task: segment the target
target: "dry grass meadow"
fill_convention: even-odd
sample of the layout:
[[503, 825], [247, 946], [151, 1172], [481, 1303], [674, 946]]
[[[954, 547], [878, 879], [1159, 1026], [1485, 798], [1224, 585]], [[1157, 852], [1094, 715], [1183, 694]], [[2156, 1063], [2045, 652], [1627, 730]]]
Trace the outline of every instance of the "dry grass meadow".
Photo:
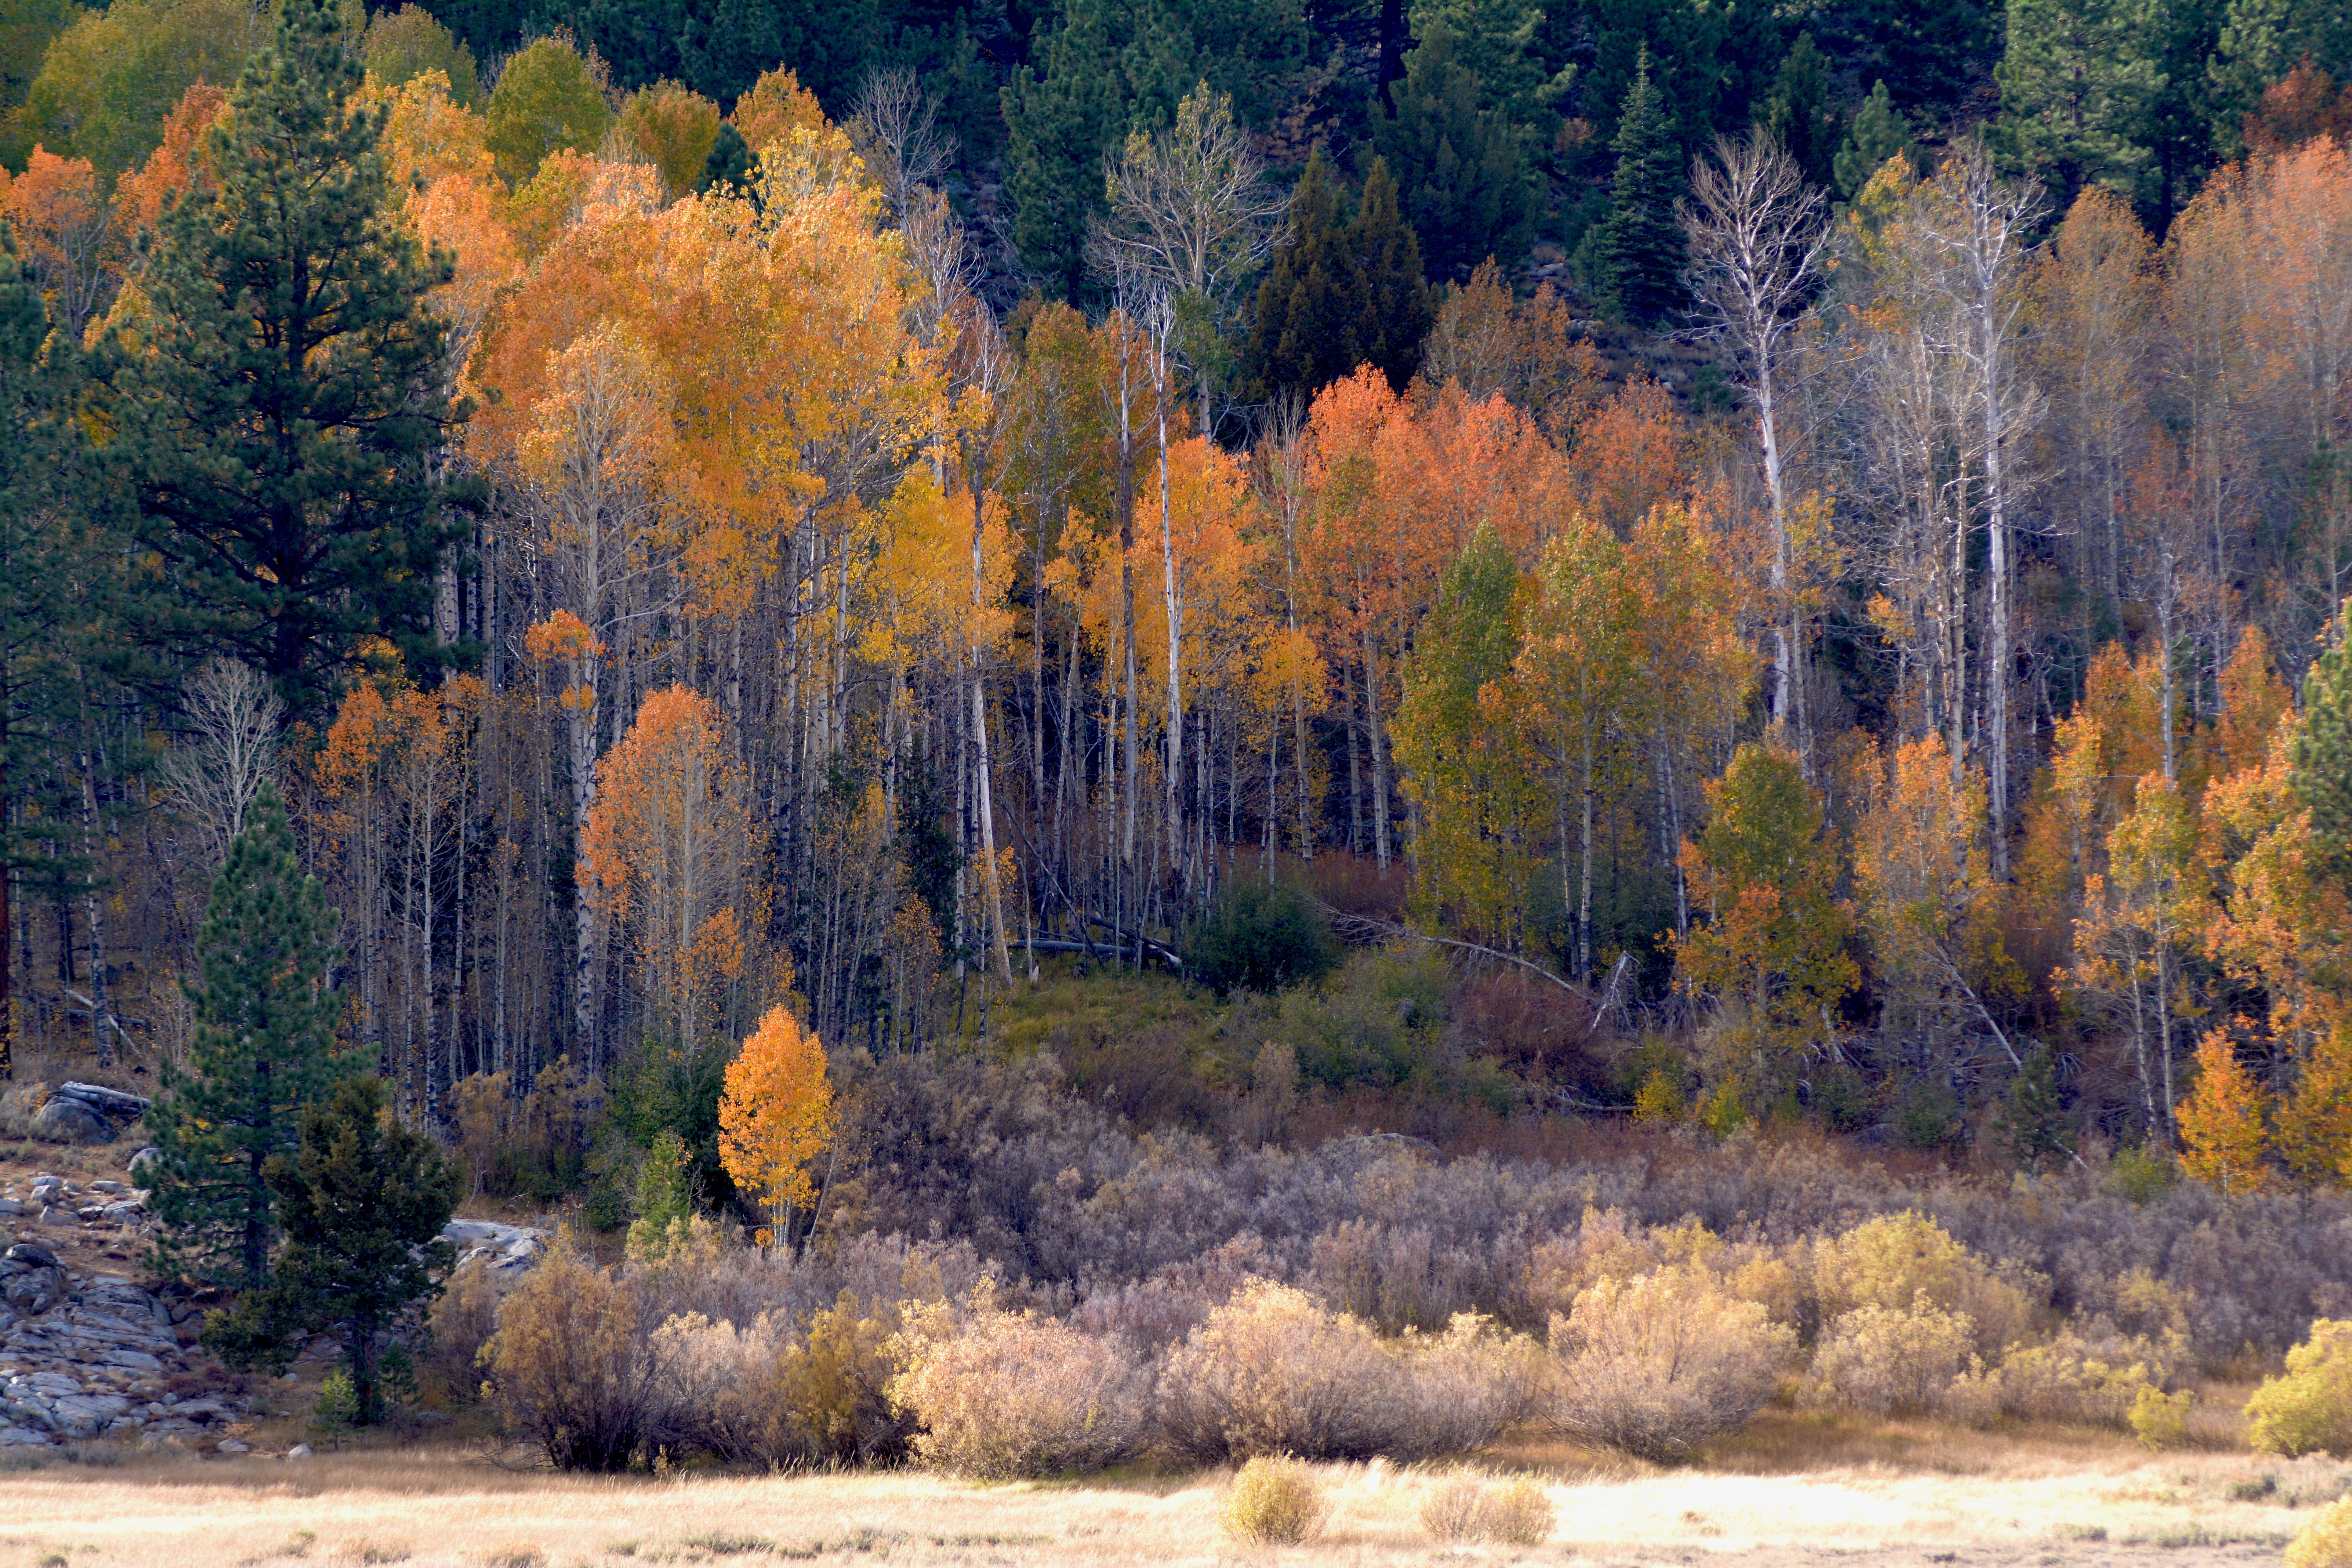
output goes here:
[[1222, 1534], [1217, 1513], [1229, 1476], [1218, 1471], [1100, 1478], [1083, 1485], [969, 1483], [919, 1471], [760, 1477], [718, 1472], [591, 1479], [508, 1469], [461, 1446], [324, 1454], [312, 1458], [152, 1457], [109, 1468], [66, 1465], [0, 1475], [0, 1567], [263, 1568], [271, 1564], [412, 1563], [420, 1568], [631, 1568], [639, 1563], [875, 1563], [1011, 1565], [1280, 1563], [1346, 1565], [1587, 1563], [1610, 1565], [1828, 1563], [2076, 1565], [2272, 1562], [2314, 1507], [2352, 1483], [2352, 1466], [2268, 1461], [2215, 1448], [2155, 1456], [2109, 1434], [2055, 1429], [1988, 1434], [1921, 1425], [1774, 1413], [1698, 1467], [1664, 1470], [1539, 1442], [1497, 1448], [1488, 1467], [1538, 1477], [1558, 1510], [1558, 1530], [1538, 1548], [1445, 1545], [1431, 1540], [1416, 1519], [1420, 1498], [1447, 1472], [1381, 1464], [1318, 1467], [1335, 1506], [1323, 1538], [1301, 1548], [1252, 1549]]

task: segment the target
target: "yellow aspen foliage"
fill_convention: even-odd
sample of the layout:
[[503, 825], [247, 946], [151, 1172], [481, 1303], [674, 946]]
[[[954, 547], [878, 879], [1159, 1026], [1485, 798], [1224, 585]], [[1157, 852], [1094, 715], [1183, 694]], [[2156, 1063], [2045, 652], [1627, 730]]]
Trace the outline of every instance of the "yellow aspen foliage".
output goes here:
[[2294, 1176], [2306, 1183], [2352, 1185], [2352, 1024], [2342, 1024], [2320, 1041], [2305, 1063], [2294, 1090], [2283, 1098], [2275, 1115], [2274, 1145]]
[[813, 1202], [816, 1190], [804, 1166], [834, 1136], [835, 1112], [825, 1053], [816, 1035], [802, 1028], [785, 1006], [771, 1007], [726, 1072], [719, 1110], [720, 1155], [726, 1172], [766, 1213], [771, 1223], [758, 1233], [761, 1245], [773, 1245], [788, 1228], [790, 1211]]
[[2198, 1080], [2193, 1092], [2179, 1106], [2178, 1121], [2182, 1145], [2181, 1163], [2191, 1174], [2231, 1196], [2262, 1191], [2271, 1181], [2263, 1158], [2269, 1143], [2265, 1125], [2266, 1096], [2238, 1058], [2227, 1031], [2213, 1028], [2202, 1037], [2197, 1047]]

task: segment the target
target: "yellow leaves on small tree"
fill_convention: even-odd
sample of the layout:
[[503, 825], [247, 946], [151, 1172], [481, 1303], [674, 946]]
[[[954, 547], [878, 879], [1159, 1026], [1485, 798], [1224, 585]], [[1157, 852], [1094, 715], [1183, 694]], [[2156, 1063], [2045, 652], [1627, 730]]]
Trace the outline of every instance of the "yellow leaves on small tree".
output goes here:
[[788, 1238], [793, 1210], [810, 1205], [817, 1194], [805, 1165], [830, 1141], [836, 1122], [833, 1092], [826, 1077], [826, 1055], [817, 1036], [802, 1028], [786, 1006], [771, 1007], [726, 1072], [719, 1109], [719, 1152], [727, 1173], [761, 1206], [770, 1222], [758, 1235], [762, 1246]]
[[2191, 1174], [2232, 1196], [2263, 1191], [2271, 1182], [2264, 1160], [2268, 1139], [2265, 1124], [2267, 1097], [2237, 1056], [2228, 1032], [2215, 1028], [2203, 1035], [2195, 1052], [2200, 1075], [2194, 1091], [2179, 1106], [2178, 1116], [2182, 1164]]

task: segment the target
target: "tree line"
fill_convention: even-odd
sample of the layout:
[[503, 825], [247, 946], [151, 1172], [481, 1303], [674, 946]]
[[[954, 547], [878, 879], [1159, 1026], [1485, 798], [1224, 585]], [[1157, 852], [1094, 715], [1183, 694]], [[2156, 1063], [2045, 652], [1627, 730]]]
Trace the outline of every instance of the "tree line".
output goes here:
[[[2200, 185], [2158, 242], [2110, 184], [2086, 181], [2063, 212], [1991, 135], [1872, 149], [1838, 204], [1769, 124], [1683, 158], [1663, 151], [1671, 99], [1637, 49], [1601, 253], [1621, 304], [1702, 333], [1730, 408], [1687, 410], [1659, 383], [1615, 374], [1552, 288], [1522, 292], [1485, 257], [1431, 289], [1408, 153], [1375, 153], [1355, 194], [1319, 155], [1286, 196], [1231, 94], [1202, 77], [1104, 157], [1070, 289], [994, 310], [973, 233], [944, 190], [939, 99], [906, 72], [870, 77], [844, 121], [782, 68], [757, 78], [729, 112], [674, 84], [622, 93], [593, 51], [550, 35], [506, 59], [486, 102], [454, 36], [415, 10], [362, 18], [290, 2], [230, 89], [188, 86], [144, 156], [114, 170], [39, 151], [7, 184], [5, 747], [11, 1029], [28, 1047], [188, 1052], [205, 898], [266, 784], [285, 796], [303, 867], [341, 914], [335, 1036], [374, 1063], [409, 1120], [575, 1116], [596, 1099], [635, 1142], [715, 1150], [728, 1064], [779, 1005], [831, 1045], [880, 1053], [976, 1035], [1045, 956], [1181, 970], [1191, 932], [1241, 885], [1288, 877], [1341, 906], [1522, 963], [1661, 1030], [1628, 1093], [1717, 1123], [1894, 1109], [1930, 1144], [1974, 1101], [2007, 1095], [2023, 1148], [2064, 1149], [2058, 1107], [2136, 1141], [2210, 1124], [2261, 1152], [2231, 1180], [2341, 1173], [2342, 694], [2336, 636], [2352, 507], [2343, 464], [2352, 167], [2333, 131], [2302, 138], [2317, 68], [2276, 82], [2247, 129], [2268, 141]], [[1391, 96], [1431, 86], [1433, 23]]]

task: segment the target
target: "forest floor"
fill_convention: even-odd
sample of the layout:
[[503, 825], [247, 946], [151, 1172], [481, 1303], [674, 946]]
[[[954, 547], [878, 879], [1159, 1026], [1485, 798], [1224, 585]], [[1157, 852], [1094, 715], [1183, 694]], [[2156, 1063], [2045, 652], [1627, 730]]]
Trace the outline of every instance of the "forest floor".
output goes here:
[[1069, 1484], [979, 1485], [911, 1470], [783, 1477], [692, 1470], [664, 1477], [567, 1478], [505, 1466], [465, 1441], [349, 1448], [299, 1459], [277, 1458], [266, 1421], [249, 1456], [154, 1455], [0, 1473], [0, 1568], [129, 1564], [196, 1568], [407, 1563], [421, 1568], [634, 1568], [634, 1564], [814, 1562], [992, 1565], [1323, 1563], [1365, 1568], [1391, 1564], [1590, 1563], [1601, 1568], [1730, 1564], [1788, 1568], [1830, 1563], [2056, 1568], [2273, 1562], [2315, 1507], [2352, 1483], [2352, 1468], [2323, 1461], [2285, 1464], [2217, 1451], [2152, 1455], [2110, 1435], [2049, 1428], [1995, 1434], [1774, 1413], [1703, 1465], [1664, 1470], [1533, 1441], [1490, 1454], [1489, 1468], [1536, 1475], [1548, 1488], [1559, 1519], [1550, 1542], [1532, 1548], [1436, 1543], [1417, 1522], [1417, 1503], [1442, 1471], [1375, 1464], [1319, 1467], [1334, 1510], [1321, 1540], [1298, 1549], [1246, 1549], [1219, 1531], [1224, 1472], [1135, 1473]]

